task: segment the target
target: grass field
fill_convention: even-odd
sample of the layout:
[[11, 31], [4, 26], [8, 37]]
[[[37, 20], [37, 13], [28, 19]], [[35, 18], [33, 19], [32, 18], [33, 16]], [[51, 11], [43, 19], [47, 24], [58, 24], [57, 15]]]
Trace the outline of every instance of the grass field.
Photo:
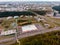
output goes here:
[[[37, 35], [30, 37], [24, 38], [20, 40], [21, 45], [60, 45], [60, 31], [56, 31], [52, 32], [43, 34]], [[15, 44], [11, 44], [14, 45], [18, 45], [16, 42]]]

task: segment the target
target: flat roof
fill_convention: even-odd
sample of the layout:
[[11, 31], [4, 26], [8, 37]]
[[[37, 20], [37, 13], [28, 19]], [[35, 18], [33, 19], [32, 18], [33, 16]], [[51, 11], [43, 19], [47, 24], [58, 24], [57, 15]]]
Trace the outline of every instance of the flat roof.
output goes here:
[[8, 35], [16, 33], [16, 30], [9, 30], [7, 31], [3, 31], [2, 30], [1, 35]]
[[31, 25], [22, 26], [22, 32], [26, 32], [34, 30], [37, 30], [37, 27], [33, 24]]

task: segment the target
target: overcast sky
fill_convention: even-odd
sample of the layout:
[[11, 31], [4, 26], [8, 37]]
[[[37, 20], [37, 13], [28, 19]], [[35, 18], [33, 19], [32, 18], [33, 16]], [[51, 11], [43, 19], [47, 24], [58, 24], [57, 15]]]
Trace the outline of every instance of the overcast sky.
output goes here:
[[60, 1], [60, 0], [0, 0], [0, 2], [12, 1]]

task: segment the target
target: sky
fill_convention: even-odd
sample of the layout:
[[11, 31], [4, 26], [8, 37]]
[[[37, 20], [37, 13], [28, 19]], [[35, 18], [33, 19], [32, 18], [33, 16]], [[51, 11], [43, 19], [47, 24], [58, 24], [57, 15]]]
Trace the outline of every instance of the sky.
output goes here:
[[0, 2], [12, 1], [14, 2], [15, 1], [60, 1], [60, 0], [0, 0]]

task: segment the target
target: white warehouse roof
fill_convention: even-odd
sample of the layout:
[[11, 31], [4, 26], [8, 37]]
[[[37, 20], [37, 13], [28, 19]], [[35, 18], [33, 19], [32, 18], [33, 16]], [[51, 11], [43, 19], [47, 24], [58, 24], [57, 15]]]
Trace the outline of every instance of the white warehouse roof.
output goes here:
[[37, 30], [37, 27], [33, 24], [31, 25], [22, 26], [22, 32], [32, 31], [33, 30]]
[[9, 30], [7, 31], [3, 31], [2, 30], [1, 35], [8, 35], [16, 33], [16, 30]]

